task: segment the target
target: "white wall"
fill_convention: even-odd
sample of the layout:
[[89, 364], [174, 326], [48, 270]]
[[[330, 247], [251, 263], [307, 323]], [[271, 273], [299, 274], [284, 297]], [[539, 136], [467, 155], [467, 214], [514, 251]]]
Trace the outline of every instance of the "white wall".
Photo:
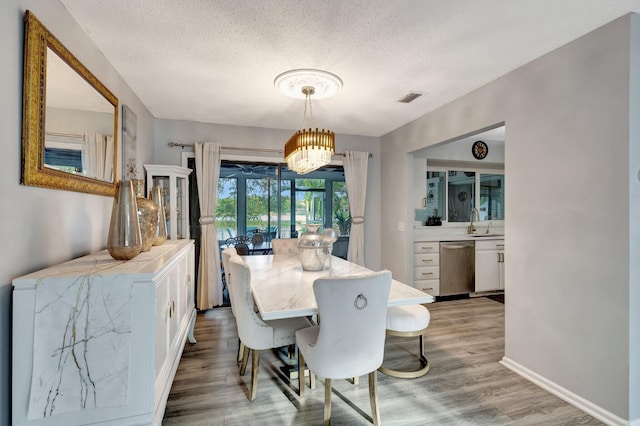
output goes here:
[[[636, 174], [639, 168], [638, 97], [637, 71], [639, 46], [633, 45], [634, 68], [632, 110], [629, 95], [630, 28], [637, 36], [638, 16], [623, 17], [502, 77], [487, 85], [381, 138], [382, 168], [383, 224], [406, 220], [411, 206], [406, 197], [411, 191], [398, 191], [409, 186], [407, 168], [412, 166], [409, 152], [502, 122], [506, 122], [505, 167], [506, 180], [506, 338], [505, 357], [622, 419], [639, 418], [638, 367], [638, 313], [640, 306], [638, 291], [638, 246], [640, 239], [637, 222], [639, 215], [639, 183]], [[388, 227], [382, 227], [382, 265], [398, 275], [406, 273], [410, 235]], [[635, 119], [630, 135], [630, 116]], [[403, 212], [396, 206], [407, 206]]]
[[0, 168], [3, 184], [0, 193], [0, 323], [0, 425], [8, 425], [10, 421], [10, 390], [11, 282], [13, 278], [105, 247], [112, 201], [110, 197], [31, 187], [20, 186], [21, 164], [22, 91], [23, 61], [23, 14], [28, 9], [93, 73], [124, 103], [128, 104], [138, 116], [138, 137], [143, 145], [137, 150], [140, 164], [153, 158], [153, 137], [152, 116], [58, 1], [20, 0], [5, 0], [0, 3], [0, 99], [4, 100], [0, 106]]
[[[155, 160], [157, 164], [166, 164], [181, 165], [181, 148], [168, 148], [168, 142], [191, 143], [208, 141], [221, 143], [223, 147], [257, 148], [262, 149], [282, 150], [285, 142], [289, 139], [295, 130], [288, 130], [235, 126], [174, 120], [157, 119], [155, 126], [156, 143], [155, 148]], [[380, 269], [381, 240], [380, 235], [381, 222], [380, 207], [381, 203], [380, 184], [380, 138], [360, 136], [336, 134], [336, 152], [343, 152], [347, 150], [366, 151], [374, 154], [369, 160], [367, 183], [367, 191], [365, 211], [366, 218], [365, 225], [365, 265], [374, 270]], [[273, 161], [273, 157], [265, 157], [265, 161]], [[192, 147], [187, 149], [189, 151], [193, 151]]]

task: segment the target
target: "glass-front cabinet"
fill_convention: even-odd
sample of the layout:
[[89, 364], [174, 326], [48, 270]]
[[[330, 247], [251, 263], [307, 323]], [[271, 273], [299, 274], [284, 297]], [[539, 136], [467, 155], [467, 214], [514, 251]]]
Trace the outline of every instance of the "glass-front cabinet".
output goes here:
[[147, 175], [146, 181], [147, 191], [148, 195], [154, 186], [158, 186], [162, 188], [163, 199], [164, 203], [168, 237], [170, 239], [185, 239], [190, 238], [189, 233], [189, 204], [188, 177], [192, 169], [177, 166], [167, 165], [144, 165]]

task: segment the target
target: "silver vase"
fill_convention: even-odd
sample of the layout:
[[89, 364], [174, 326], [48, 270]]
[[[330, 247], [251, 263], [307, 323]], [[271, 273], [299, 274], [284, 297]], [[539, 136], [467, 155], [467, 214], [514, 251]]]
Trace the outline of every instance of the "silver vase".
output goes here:
[[141, 252], [142, 246], [142, 239], [139, 224], [137, 203], [132, 181], [128, 180], [122, 180], [116, 183], [116, 191], [112, 208], [109, 231], [107, 239], [107, 249], [109, 253], [114, 259], [121, 260], [129, 260], [134, 258]]
[[158, 210], [158, 220], [157, 225], [154, 236], [153, 243], [154, 246], [158, 246], [163, 244], [167, 239], [167, 233], [165, 211], [164, 203], [164, 199], [162, 195], [163, 188], [157, 185], [152, 188], [151, 192], [148, 197], [157, 204]]

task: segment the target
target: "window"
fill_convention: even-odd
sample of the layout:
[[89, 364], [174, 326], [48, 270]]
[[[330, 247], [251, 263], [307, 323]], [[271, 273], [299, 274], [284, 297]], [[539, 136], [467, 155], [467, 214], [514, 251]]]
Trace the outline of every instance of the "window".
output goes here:
[[504, 175], [495, 173], [489, 174], [474, 170], [444, 170], [434, 171], [427, 171], [427, 178], [426, 211], [427, 217], [441, 217], [443, 221], [452, 223], [459, 222], [469, 222], [472, 209], [477, 208], [479, 212], [479, 216], [481, 221], [496, 220], [504, 220]]
[[218, 204], [216, 212], [216, 224], [218, 240], [223, 241], [232, 236], [252, 234], [254, 232], [263, 232], [267, 240], [276, 237], [285, 238], [296, 237], [308, 222], [336, 228], [342, 236], [348, 236], [351, 222], [343, 168], [339, 166], [328, 166], [307, 174], [302, 177], [282, 166], [275, 164], [249, 163], [222, 161], [218, 189]]
[[481, 220], [504, 220], [504, 175], [498, 174], [480, 174], [480, 204], [479, 211]]

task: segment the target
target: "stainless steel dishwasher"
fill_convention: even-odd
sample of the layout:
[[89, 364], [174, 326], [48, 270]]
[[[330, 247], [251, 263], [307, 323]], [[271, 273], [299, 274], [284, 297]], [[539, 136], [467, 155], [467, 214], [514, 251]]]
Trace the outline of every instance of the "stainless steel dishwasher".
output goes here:
[[440, 296], [445, 296], [475, 292], [475, 241], [457, 241], [455, 242], [440, 242]]

